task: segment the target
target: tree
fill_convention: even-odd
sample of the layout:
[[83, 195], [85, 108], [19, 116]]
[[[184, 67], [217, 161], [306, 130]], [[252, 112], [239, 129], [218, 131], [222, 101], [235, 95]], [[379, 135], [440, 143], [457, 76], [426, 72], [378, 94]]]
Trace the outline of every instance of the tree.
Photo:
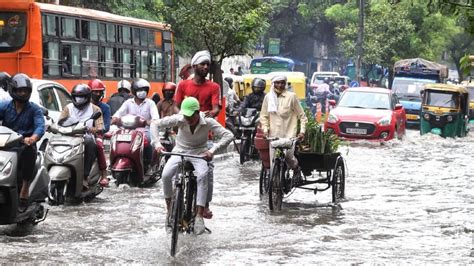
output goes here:
[[224, 58], [235, 55], [242, 55], [249, 54], [254, 49], [257, 42], [268, 27], [268, 17], [271, 11], [270, 5], [260, 0], [236, 0], [232, 1], [222, 0], [205, 1], [187, 0], [166, 1], [165, 19], [170, 22], [175, 33], [176, 43], [181, 54], [190, 54], [203, 49], [209, 50], [212, 56], [211, 71], [212, 78], [217, 82], [222, 84], [222, 80], [221, 65]]

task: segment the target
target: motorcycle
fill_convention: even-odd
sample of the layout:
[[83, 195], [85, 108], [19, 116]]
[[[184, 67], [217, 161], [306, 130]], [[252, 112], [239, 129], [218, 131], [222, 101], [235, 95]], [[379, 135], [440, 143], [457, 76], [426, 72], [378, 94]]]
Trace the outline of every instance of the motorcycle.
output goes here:
[[[144, 148], [147, 141], [145, 134], [146, 120], [138, 116], [132, 115], [126, 115], [119, 119], [118, 124], [119, 129], [114, 132], [111, 138], [111, 147], [110, 158], [111, 172], [113, 177], [116, 181], [117, 186], [124, 183], [133, 186], [139, 186], [144, 187], [151, 186], [159, 180], [158, 168], [160, 166], [156, 163], [149, 165], [145, 165], [143, 158]], [[149, 167], [152, 167], [151, 175], [146, 175]], [[157, 158], [157, 153], [153, 148], [153, 158]], [[152, 159], [151, 162], [157, 161]]]
[[257, 123], [259, 120], [259, 112], [254, 108], [245, 108], [244, 112], [240, 113], [238, 118], [239, 124], [238, 128], [241, 133], [240, 138], [240, 146], [239, 150], [240, 158], [240, 164], [242, 164], [246, 161], [250, 160], [252, 158], [256, 158], [257, 154], [254, 143], [255, 136]]
[[21, 169], [17, 172], [18, 160], [18, 152], [11, 149], [23, 145], [23, 136], [4, 126], [0, 126], [0, 224], [3, 225], [11, 224], [24, 225], [30, 224], [35, 225], [45, 220], [48, 212], [45, 208], [42, 203], [45, 202], [48, 195], [48, 185], [50, 179], [46, 170], [42, 163], [44, 159], [43, 154], [39, 152], [35, 163], [34, 178], [30, 185], [29, 192], [29, 200], [30, 204], [26, 210], [21, 213], [17, 211], [19, 203], [19, 195], [21, 184], [19, 176], [21, 176]]
[[[102, 192], [103, 188], [99, 183], [101, 177], [98, 165], [97, 158], [93, 164], [90, 172], [87, 189], [84, 188], [84, 154], [85, 150], [84, 141], [84, 136], [87, 131], [86, 121], [82, 123], [73, 121], [69, 123], [65, 122], [61, 125], [55, 124], [51, 125], [48, 130], [56, 135], [51, 137], [46, 148], [45, 155], [45, 165], [48, 170], [51, 180], [49, 188], [49, 200], [52, 205], [60, 205], [64, 204], [66, 200], [70, 200], [72, 203], [89, 202]], [[101, 112], [93, 113], [89, 119], [95, 120], [101, 116]]]

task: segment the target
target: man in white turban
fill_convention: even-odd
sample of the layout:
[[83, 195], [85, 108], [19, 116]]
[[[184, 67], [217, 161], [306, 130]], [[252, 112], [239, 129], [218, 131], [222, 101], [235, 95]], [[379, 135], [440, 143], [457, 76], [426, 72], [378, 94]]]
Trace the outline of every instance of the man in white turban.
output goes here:
[[[220, 99], [220, 92], [221, 92], [219, 84], [206, 79], [207, 75], [208, 75], [211, 62], [211, 56], [208, 50], [198, 52], [192, 57], [191, 64], [195, 76], [191, 79], [183, 80], [179, 82], [175, 96], [175, 101], [178, 107], [186, 97], [194, 97], [199, 101], [200, 111], [204, 113], [206, 117], [215, 117], [219, 114], [221, 106]], [[204, 209], [203, 218], [212, 218], [212, 213], [209, 209], [209, 203], [212, 199], [213, 189], [213, 165], [211, 161], [209, 165], [208, 188], [208, 192], [206, 208]]]
[[[260, 115], [260, 120], [265, 136], [273, 138], [292, 138], [297, 137], [303, 139], [307, 121], [308, 121], [303, 109], [300, 104], [299, 100], [294, 92], [287, 91], [286, 87], [287, 83], [287, 78], [283, 75], [277, 75], [272, 78], [272, 84], [269, 92], [264, 98]], [[294, 150], [295, 146], [293, 142], [292, 148], [286, 151], [286, 161], [292, 169], [297, 169], [298, 163], [294, 155]], [[300, 120], [300, 131], [297, 133], [297, 128], [298, 120]], [[273, 158], [274, 150], [270, 148], [270, 158]]]

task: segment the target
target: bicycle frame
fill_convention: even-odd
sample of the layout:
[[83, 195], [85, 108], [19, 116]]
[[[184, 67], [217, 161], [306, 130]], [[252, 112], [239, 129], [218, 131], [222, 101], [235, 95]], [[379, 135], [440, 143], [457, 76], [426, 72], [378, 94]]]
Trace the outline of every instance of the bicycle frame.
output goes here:
[[196, 205], [197, 185], [196, 176], [193, 175], [194, 168], [188, 165], [191, 163], [185, 159], [188, 158], [197, 158], [205, 160], [203, 156], [180, 153], [167, 152], [163, 152], [162, 156], [180, 156], [181, 162], [177, 172], [176, 179], [174, 183], [174, 191], [172, 199], [170, 221], [172, 227], [171, 250], [171, 256], [175, 255], [179, 232], [189, 233], [193, 232], [194, 220], [196, 213]]

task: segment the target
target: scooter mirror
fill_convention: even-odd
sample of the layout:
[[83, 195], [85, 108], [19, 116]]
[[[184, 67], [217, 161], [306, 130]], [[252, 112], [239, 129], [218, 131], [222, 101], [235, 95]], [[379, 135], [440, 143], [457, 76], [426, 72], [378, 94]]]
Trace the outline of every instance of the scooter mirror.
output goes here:
[[100, 112], [96, 112], [92, 114], [90, 118], [90, 119], [95, 120], [102, 116], [102, 113]]

